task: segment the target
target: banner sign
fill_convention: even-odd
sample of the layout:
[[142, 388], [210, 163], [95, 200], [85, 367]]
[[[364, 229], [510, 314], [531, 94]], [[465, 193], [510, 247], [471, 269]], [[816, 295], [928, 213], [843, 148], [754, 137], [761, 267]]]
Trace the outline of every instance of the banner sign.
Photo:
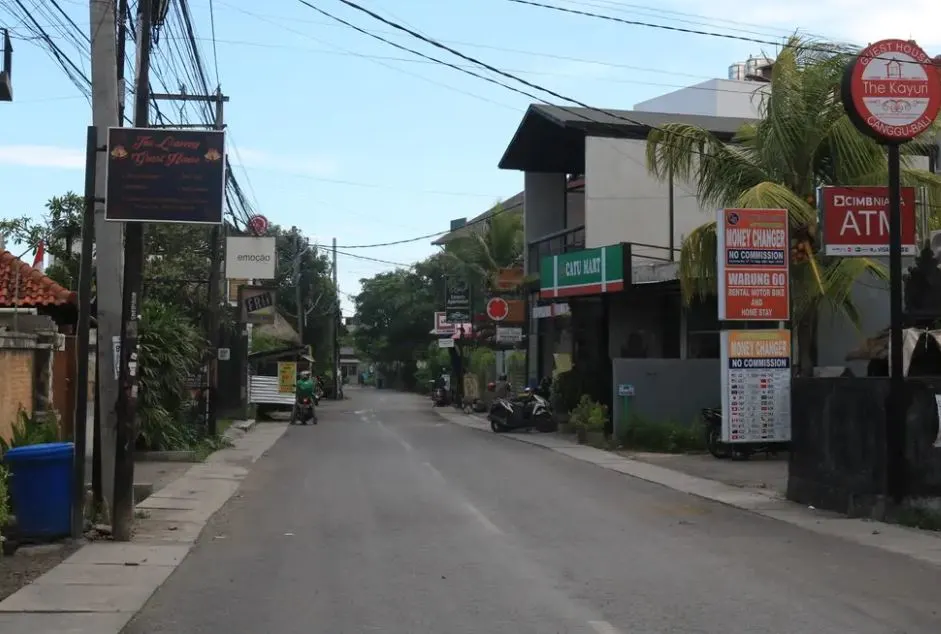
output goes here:
[[239, 290], [239, 303], [242, 323], [261, 324], [270, 324], [275, 322], [277, 289], [258, 286], [241, 286]]
[[450, 335], [455, 333], [455, 324], [448, 322], [445, 311], [439, 311], [434, 313], [434, 327], [433, 334], [440, 335]]
[[279, 393], [294, 393], [296, 389], [297, 369], [297, 362], [278, 362], [278, 389]]
[[276, 237], [226, 237], [225, 276], [229, 279], [240, 279], [273, 280], [276, 275]]
[[629, 252], [622, 244], [570, 252], [557, 255], [543, 257], [540, 261], [540, 298], [547, 299], [561, 297], [596, 295], [623, 291], [625, 287], [625, 271], [630, 271], [630, 263], [624, 261], [630, 257]]
[[[845, 187], [827, 186], [819, 188], [817, 197], [825, 256], [858, 257], [889, 256], [889, 203], [888, 186]], [[902, 255], [917, 256], [916, 235], [916, 190], [912, 187], [902, 187], [901, 195]]]
[[445, 313], [447, 321], [451, 323], [462, 323], [471, 321], [471, 312], [470, 289], [466, 281], [456, 278], [449, 278], [447, 281]]
[[206, 131], [141, 128], [108, 128], [105, 220], [127, 222], [221, 224], [223, 219], [225, 172], [225, 133], [217, 130]]
[[721, 333], [722, 393], [722, 441], [728, 443], [783, 442], [791, 440], [791, 332], [787, 330], [730, 330]]
[[783, 209], [720, 209], [717, 226], [718, 284], [718, 319], [723, 320], [750, 321], [788, 321], [790, 316], [789, 277], [789, 228], [787, 211]]

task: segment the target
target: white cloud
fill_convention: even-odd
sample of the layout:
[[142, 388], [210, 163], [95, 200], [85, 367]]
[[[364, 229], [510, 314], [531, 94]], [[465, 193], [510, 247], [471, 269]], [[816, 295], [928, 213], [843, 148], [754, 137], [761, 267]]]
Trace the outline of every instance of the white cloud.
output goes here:
[[0, 164], [25, 167], [75, 169], [83, 169], [85, 165], [85, 152], [78, 149], [55, 146], [41, 145], [0, 145]]
[[[910, 0], [895, 4], [873, 0], [790, 0], [786, 2], [759, 3], [741, 0], [678, 0], [669, 4], [672, 10], [719, 17], [712, 18], [716, 27], [702, 27], [703, 30], [749, 29], [741, 24], [730, 24], [725, 28], [720, 27], [722, 19], [743, 23], [763, 25], [784, 32], [799, 30], [839, 41], [845, 41], [862, 45], [882, 39], [898, 38], [915, 40], [932, 55], [941, 52], [941, 32], [938, 27], [941, 22], [941, 4], [935, 0]], [[756, 39], [772, 39], [756, 36]]]
[[268, 170], [273, 170], [318, 177], [332, 177], [337, 175], [339, 169], [337, 163], [330, 158], [317, 156], [298, 156], [279, 154], [248, 148], [239, 148], [238, 153], [229, 156], [234, 161], [240, 159], [246, 168], [253, 167]]

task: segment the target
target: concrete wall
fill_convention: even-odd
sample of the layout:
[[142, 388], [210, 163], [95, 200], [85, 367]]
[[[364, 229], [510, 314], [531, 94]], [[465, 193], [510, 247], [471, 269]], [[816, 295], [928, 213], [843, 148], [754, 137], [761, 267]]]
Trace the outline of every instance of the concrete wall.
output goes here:
[[722, 79], [713, 79], [671, 92], [637, 104], [633, 108], [639, 111], [710, 116], [718, 116], [738, 118], [758, 118], [763, 94], [767, 93], [770, 85], [758, 82]]
[[[585, 203], [586, 247], [590, 248], [610, 245], [619, 242], [636, 242], [665, 247], [669, 246], [669, 186], [651, 177], [646, 168], [646, 141], [587, 137], [586, 142], [586, 199]], [[697, 203], [694, 187], [678, 181], [674, 183], [674, 247], [679, 248], [684, 237], [700, 225], [715, 219], [716, 210], [703, 210]], [[666, 258], [669, 252], [662, 250], [648, 250], [634, 246], [633, 255]]]
[[[881, 491], [884, 472], [884, 430], [889, 379], [879, 378], [794, 379], [792, 390], [792, 444], [789, 461], [788, 498], [799, 503], [855, 515], [869, 515]], [[908, 408], [906, 419], [906, 454], [912, 497], [941, 497], [941, 449], [932, 446], [938, 435], [938, 415], [934, 395], [941, 393], [941, 379], [906, 380]]]
[[719, 406], [721, 402], [720, 363], [718, 359], [696, 359], [690, 360], [668, 359], [631, 359], [617, 358], [613, 360], [614, 376], [612, 389], [615, 393], [613, 419], [617, 421], [622, 414], [622, 400], [616, 396], [617, 384], [633, 384], [635, 391], [631, 406], [639, 416], [655, 421], [672, 421], [683, 424], [690, 424], [699, 417], [701, 408]]

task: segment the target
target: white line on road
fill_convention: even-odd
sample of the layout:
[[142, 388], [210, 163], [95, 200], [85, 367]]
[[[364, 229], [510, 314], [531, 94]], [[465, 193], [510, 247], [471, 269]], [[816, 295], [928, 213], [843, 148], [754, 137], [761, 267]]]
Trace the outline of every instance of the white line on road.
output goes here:
[[464, 507], [489, 531], [496, 534], [502, 534], [502, 531], [492, 522], [475, 506], [469, 502], [465, 502]]
[[423, 466], [427, 468], [438, 478], [443, 481], [445, 481], [443, 474], [438, 470], [429, 462], [423, 462]]
[[608, 622], [606, 621], [589, 621], [588, 624], [599, 634], [620, 634], [620, 631]]

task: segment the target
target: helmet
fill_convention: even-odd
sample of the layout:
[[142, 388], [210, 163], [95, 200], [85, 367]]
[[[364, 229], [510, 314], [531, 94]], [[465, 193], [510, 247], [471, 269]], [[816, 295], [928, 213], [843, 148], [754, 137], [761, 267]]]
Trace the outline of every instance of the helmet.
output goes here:
[[304, 379], [308, 379], [311, 375], [310, 371], [304, 371], [300, 372], [300, 377]]

